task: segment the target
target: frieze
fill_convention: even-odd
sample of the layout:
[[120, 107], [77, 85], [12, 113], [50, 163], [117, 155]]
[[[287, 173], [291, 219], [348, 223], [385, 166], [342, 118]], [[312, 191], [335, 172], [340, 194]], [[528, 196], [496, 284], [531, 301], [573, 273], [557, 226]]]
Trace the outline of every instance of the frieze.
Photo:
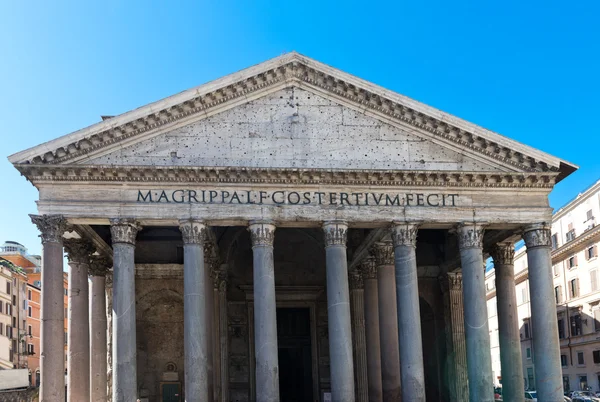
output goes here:
[[551, 234], [550, 227], [545, 224], [536, 224], [538, 225], [533, 225], [524, 229], [523, 237], [527, 248], [544, 247], [551, 247]]
[[323, 226], [325, 237], [325, 247], [336, 246], [346, 246], [347, 240], [347, 234], [348, 228], [346, 223], [338, 222], [326, 222]]
[[425, 131], [444, 141], [452, 143], [526, 171], [558, 171], [558, 167], [547, 164], [476, 133], [476, 130], [467, 130], [463, 124], [453, 124], [447, 119], [434, 117], [415, 109], [404, 102], [397, 96], [385, 96], [364, 88], [357, 87], [352, 78], [344, 79], [334, 76], [335, 72], [326, 72], [300, 56], [293, 54], [282, 58], [278, 66], [242, 79], [225, 87], [211, 90], [176, 104], [168, 106], [161, 110], [155, 110], [134, 120], [114, 126], [107, 125], [105, 129], [48, 152], [31, 158], [27, 163], [57, 164], [69, 160], [84, 156], [96, 151], [139, 136], [145, 133], [196, 115], [203, 116], [215, 110], [223, 110], [226, 103], [232, 103], [285, 82], [315, 88], [332, 94], [354, 104], [358, 107]]
[[395, 223], [391, 230], [391, 235], [394, 247], [399, 246], [407, 246], [416, 247], [416, 243], [418, 231], [418, 225], [410, 223]]
[[43, 244], [54, 242], [57, 243], [62, 241], [62, 237], [67, 228], [68, 222], [62, 215], [29, 215], [32, 221], [38, 228], [41, 233], [39, 236], [42, 240]]
[[241, 183], [264, 184], [333, 185], [353, 185], [407, 187], [490, 188], [553, 188], [559, 173], [549, 172], [512, 173], [506, 172], [417, 171], [367, 170], [272, 168], [221, 167], [153, 166], [69, 165], [14, 165], [18, 170], [32, 182], [118, 182], [144, 183], [148, 182], [171, 183], [183, 182], [188, 183]]
[[137, 234], [141, 227], [134, 219], [122, 218], [110, 219], [111, 228], [112, 244], [121, 243], [125, 243], [134, 245]]

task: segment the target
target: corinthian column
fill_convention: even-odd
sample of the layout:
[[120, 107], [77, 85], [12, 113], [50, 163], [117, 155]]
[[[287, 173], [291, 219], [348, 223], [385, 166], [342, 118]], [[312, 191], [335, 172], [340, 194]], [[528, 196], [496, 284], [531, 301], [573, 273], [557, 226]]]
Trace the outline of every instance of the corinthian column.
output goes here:
[[89, 373], [90, 361], [89, 338], [89, 295], [88, 274], [89, 264], [94, 248], [88, 240], [82, 239], [69, 239], [64, 241], [64, 245], [69, 261], [68, 292], [68, 307], [67, 372], [67, 400], [75, 402], [89, 399], [90, 393], [90, 380]]
[[135, 239], [140, 228], [137, 222], [131, 219], [111, 219], [111, 230], [113, 253], [113, 296], [112, 329], [112, 402], [131, 401], [137, 400], [137, 372], [135, 286], [135, 263], [134, 259], [135, 247]]
[[361, 269], [363, 273], [364, 287], [365, 319], [365, 325], [367, 361], [368, 389], [369, 402], [382, 402], [381, 361], [379, 324], [378, 291], [377, 284], [377, 268], [375, 258], [370, 255], [361, 262]]
[[109, 266], [109, 262], [106, 258], [94, 256], [91, 261], [89, 270], [91, 282], [90, 285], [90, 297], [89, 301], [90, 307], [90, 402], [106, 402], [107, 398], [107, 325], [106, 302], [106, 274]]
[[215, 387], [214, 354], [214, 298], [213, 267], [216, 262], [216, 260], [214, 256], [215, 248], [214, 244], [208, 239], [204, 243], [204, 275], [205, 279], [204, 283], [205, 287], [206, 314], [207, 340], [207, 370], [208, 392], [210, 400], [212, 401], [216, 400]]
[[214, 283], [218, 296], [218, 308], [219, 326], [218, 330], [219, 334], [218, 341], [219, 348], [220, 390], [220, 398], [218, 402], [229, 402], [229, 388], [228, 355], [228, 324], [227, 301], [227, 265], [221, 265], [220, 269], [215, 272], [214, 279]]
[[323, 226], [325, 237], [326, 263], [326, 274], [328, 317], [329, 347], [330, 353], [330, 371], [332, 398], [332, 402], [355, 402], [354, 381], [354, 373], [351, 322], [349, 298], [348, 272], [346, 250], [347, 232], [348, 228], [345, 222], [334, 221], [326, 222]]
[[557, 319], [553, 289], [551, 250], [551, 240], [550, 227], [543, 224], [535, 224], [524, 229], [524, 239], [526, 243], [529, 275], [529, 281], [532, 315], [531, 320], [534, 331], [533, 338], [533, 346], [536, 353], [534, 361], [536, 389], [538, 393], [538, 400], [551, 402], [562, 401], [563, 390], [561, 365], [560, 360], [560, 348], [557, 327]]
[[204, 257], [204, 244], [206, 232], [205, 224], [197, 221], [189, 220], [180, 223], [184, 246], [184, 369], [186, 401], [195, 402], [209, 401], [209, 390], [208, 363], [209, 331], [207, 324], [207, 290]]
[[40, 229], [43, 248], [42, 290], [41, 329], [41, 346], [40, 361], [41, 373], [40, 402], [65, 401], [65, 382], [64, 375], [65, 369], [64, 346], [64, 293], [63, 270], [63, 241], [62, 237], [66, 229], [67, 222], [61, 215], [30, 215], [32, 222]]
[[402, 385], [402, 400], [406, 401], [425, 402], [425, 385], [420, 318], [419, 295], [416, 256], [416, 242], [418, 230], [417, 225], [406, 223], [395, 223], [392, 229], [392, 237], [394, 245], [396, 297], [399, 328], [399, 344]]
[[469, 395], [471, 401], [494, 402], [491, 362], [489, 329], [488, 322], [485, 287], [482, 248], [484, 230], [481, 226], [474, 224], [463, 224], [458, 229], [459, 242], [463, 279], [463, 289], [464, 299], [469, 301], [464, 305], [468, 376], [469, 380]]
[[351, 306], [352, 324], [352, 330], [354, 349], [356, 396], [356, 402], [368, 402], [368, 388], [367, 365], [365, 331], [364, 304], [364, 285], [362, 273], [359, 269], [355, 269], [350, 272], [349, 277]]
[[513, 259], [514, 261], [514, 245], [511, 241], [507, 243], [499, 243], [492, 248], [491, 253], [494, 262], [498, 320], [500, 351], [503, 395], [503, 399], [509, 401], [523, 401], [524, 380], [521, 356], [521, 347], [516, 297]]
[[394, 248], [391, 240], [375, 243], [373, 250], [376, 259], [377, 267], [378, 290], [379, 304], [379, 323], [382, 373], [382, 384], [383, 402], [395, 402], [401, 400], [401, 385], [400, 360], [398, 338], [398, 320], [396, 300], [396, 290], [394, 260]]
[[274, 273], [273, 246], [275, 227], [271, 222], [254, 222], [249, 225], [253, 252], [254, 307], [255, 348], [256, 374], [256, 402], [279, 402], [279, 378], [276, 312], [276, 303]]
[[445, 324], [447, 329], [446, 338], [447, 355], [448, 357], [447, 372], [448, 384], [450, 395], [450, 402], [460, 402], [469, 401], [467, 367], [464, 322], [463, 296], [462, 287], [462, 273], [447, 273], [439, 278], [444, 298], [444, 310]]

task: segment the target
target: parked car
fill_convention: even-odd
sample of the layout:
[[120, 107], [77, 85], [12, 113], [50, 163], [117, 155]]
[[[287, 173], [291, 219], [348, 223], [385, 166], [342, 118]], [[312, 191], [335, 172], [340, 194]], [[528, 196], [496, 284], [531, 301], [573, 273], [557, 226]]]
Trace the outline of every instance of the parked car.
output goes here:
[[[537, 392], [535, 391], [525, 391], [525, 401], [527, 402], [531, 401], [535, 402], [538, 400], [537, 397]], [[570, 400], [572, 399], [564, 395], [564, 402], [575, 402], [575, 400]], [[585, 401], [587, 402], [587, 400], [582, 400], [578, 402], [582, 402]]]
[[596, 397], [591, 391], [573, 391], [570, 396], [572, 400], [572, 402], [600, 402], [600, 398]]

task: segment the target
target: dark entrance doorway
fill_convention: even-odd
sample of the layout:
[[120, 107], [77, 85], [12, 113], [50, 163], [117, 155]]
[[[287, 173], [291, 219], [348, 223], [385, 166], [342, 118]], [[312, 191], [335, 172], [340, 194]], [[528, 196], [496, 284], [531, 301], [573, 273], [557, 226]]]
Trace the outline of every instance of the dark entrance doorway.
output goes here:
[[309, 308], [277, 308], [277, 324], [278, 346], [279, 372], [280, 402], [313, 402], [311, 359], [310, 314]]

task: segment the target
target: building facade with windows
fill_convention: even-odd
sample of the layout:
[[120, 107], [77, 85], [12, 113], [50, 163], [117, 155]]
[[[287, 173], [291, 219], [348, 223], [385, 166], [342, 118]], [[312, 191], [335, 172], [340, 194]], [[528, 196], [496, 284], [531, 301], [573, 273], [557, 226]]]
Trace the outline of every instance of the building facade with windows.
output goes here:
[[[559, 336], [561, 347], [561, 362], [563, 374], [563, 385], [565, 390], [578, 390], [590, 387], [593, 391], [600, 392], [600, 262], [598, 257], [600, 240], [600, 180], [553, 214], [551, 241], [552, 245], [552, 270]], [[529, 276], [526, 252], [527, 248], [523, 247], [516, 252], [514, 267], [515, 271], [516, 297], [520, 330], [522, 359], [526, 386], [534, 389], [535, 379], [534, 365], [536, 354], [532, 342], [537, 333], [531, 324], [531, 308], [529, 290]], [[498, 323], [496, 311], [495, 271], [491, 270], [486, 276], [486, 286], [488, 298], [488, 310], [494, 378], [497, 384], [501, 382], [500, 355], [498, 344]]]

